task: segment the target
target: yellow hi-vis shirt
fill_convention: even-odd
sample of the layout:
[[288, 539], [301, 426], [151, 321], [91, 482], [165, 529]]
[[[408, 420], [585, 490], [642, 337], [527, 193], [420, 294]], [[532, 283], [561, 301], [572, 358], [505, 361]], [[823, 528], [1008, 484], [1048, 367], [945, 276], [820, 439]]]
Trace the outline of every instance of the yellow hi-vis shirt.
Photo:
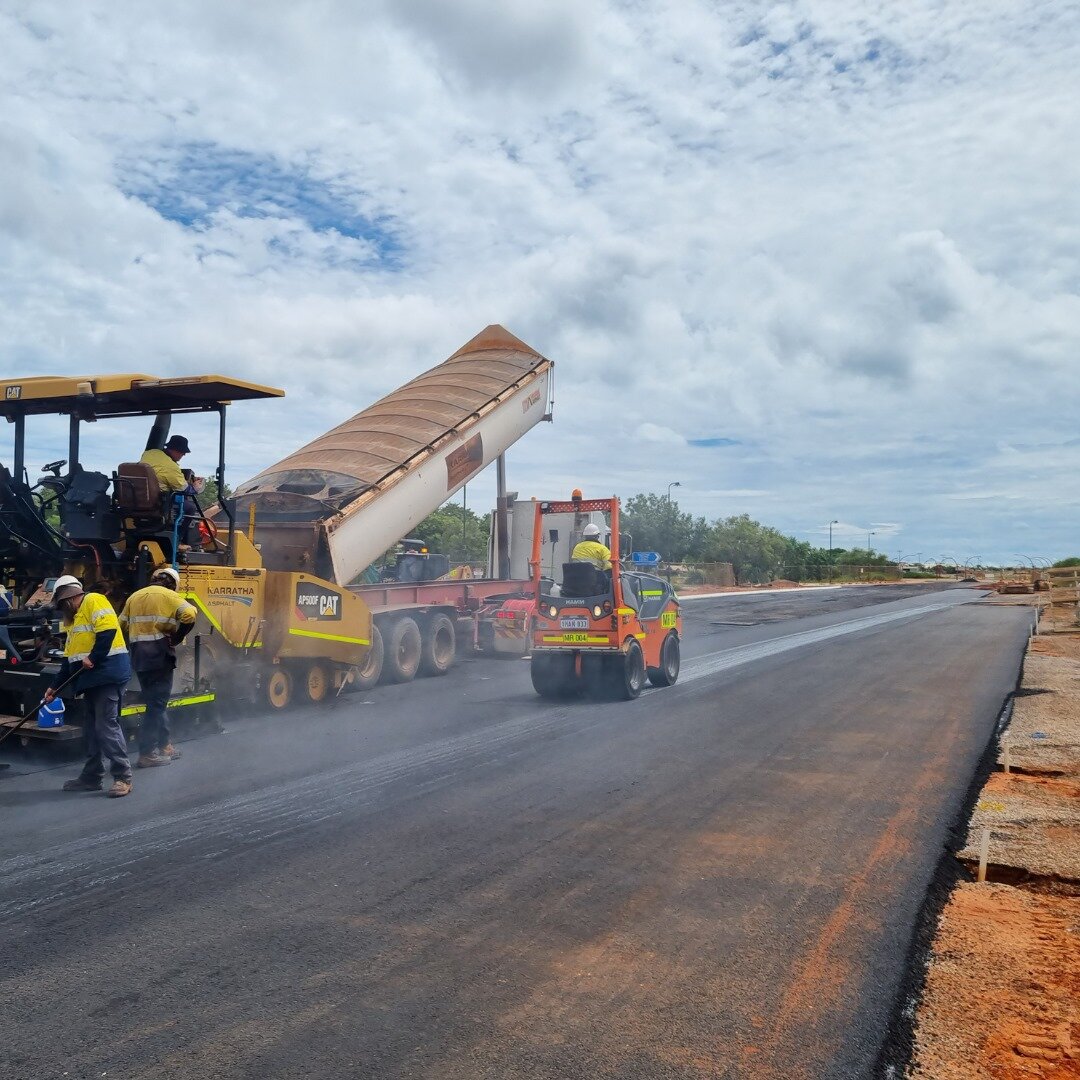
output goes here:
[[115, 630], [108, 656], [128, 653], [117, 617], [106, 596], [96, 593], [86, 593], [70, 624], [66, 624], [62, 627], [66, 632], [65, 657], [72, 661], [80, 661], [88, 657], [96, 644], [96, 634], [109, 630]]
[[173, 666], [175, 662], [175, 650], [169, 641], [180, 627], [194, 625], [197, 613], [195, 607], [169, 588], [153, 584], [136, 591], [128, 599], [120, 615], [120, 624], [131, 646], [133, 669], [139, 672], [155, 670]]
[[186, 490], [188, 484], [178, 463], [161, 449], [152, 449], [144, 452], [140, 458], [140, 462], [151, 466], [157, 476], [162, 492], [169, 493]]
[[596, 541], [588, 540], [583, 540], [574, 547], [571, 558], [575, 560], [590, 561], [600, 570], [606, 570], [611, 569], [611, 551], [604, 545]]

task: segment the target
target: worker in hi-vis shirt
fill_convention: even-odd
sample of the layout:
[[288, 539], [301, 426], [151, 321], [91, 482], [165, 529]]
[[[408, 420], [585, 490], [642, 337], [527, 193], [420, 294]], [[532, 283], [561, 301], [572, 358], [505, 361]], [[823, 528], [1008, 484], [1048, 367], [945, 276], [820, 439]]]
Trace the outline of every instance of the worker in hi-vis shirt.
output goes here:
[[610, 570], [612, 565], [611, 558], [611, 552], [606, 546], [599, 542], [600, 530], [596, 524], [590, 523], [585, 526], [582, 534], [583, 538], [573, 549], [571, 557], [573, 561], [590, 561], [598, 570]]

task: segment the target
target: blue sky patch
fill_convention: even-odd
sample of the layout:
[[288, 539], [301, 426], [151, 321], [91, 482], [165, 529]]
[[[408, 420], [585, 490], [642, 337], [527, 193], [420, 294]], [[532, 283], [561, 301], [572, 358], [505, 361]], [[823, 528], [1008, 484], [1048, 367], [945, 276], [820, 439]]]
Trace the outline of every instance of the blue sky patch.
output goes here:
[[725, 437], [705, 437], [707, 438], [687, 439], [688, 445], [695, 447], [709, 448], [733, 446], [740, 445], [739, 440]]
[[316, 177], [309, 169], [289, 165], [274, 158], [209, 143], [188, 143], [171, 149], [157, 157], [130, 158], [121, 163], [119, 186], [125, 195], [139, 199], [163, 217], [195, 230], [208, 229], [215, 214], [224, 209], [239, 217], [297, 219], [317, 234], [335, 234], [372, 245], [373, 261], [395, 263], [403, 248], [392, 219], [360, 207], [367, 199], [364, 192], [350, 189], [343, 183]]

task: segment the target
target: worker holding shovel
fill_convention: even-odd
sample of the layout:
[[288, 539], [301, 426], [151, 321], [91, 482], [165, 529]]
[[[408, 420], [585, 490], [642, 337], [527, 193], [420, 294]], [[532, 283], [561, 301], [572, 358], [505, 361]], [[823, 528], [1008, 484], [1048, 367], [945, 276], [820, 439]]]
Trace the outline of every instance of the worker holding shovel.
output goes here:
[[69, 574], [56, 580], [52, 599], [62, 616], [62, 627], [66, 633], [64, 661], [52, 687], [44, 695], [45, 704], [51, 703], [59, 687], [76, 673], [75, 692], [84, 697], [90, 714], [85, 730], [88, 755], [80, 776], [63, 784], [63, 791], [100, 791], [105, 771], [103, 757], [109, 761], [114, 782], [106, 794], [113, 798], [125, 796], [132, 790], [132, 770], [119, 717], [119, 708], [123, 689], [131, 675], [130, 660], [116, 613], [102, 594], [84, 592], [81, 582]]

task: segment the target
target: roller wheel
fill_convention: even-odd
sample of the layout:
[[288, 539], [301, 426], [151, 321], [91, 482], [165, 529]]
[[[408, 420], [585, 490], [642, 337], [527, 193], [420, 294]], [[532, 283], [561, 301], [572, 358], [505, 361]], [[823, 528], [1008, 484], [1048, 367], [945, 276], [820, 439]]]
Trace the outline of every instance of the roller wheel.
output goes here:
[[332, 677], [328, 666], [321, 662], [314, 662], [307, 668], [305, 686], [306, 695], [308, 700], [313, 703], [321, 702], [329, 695], [333, 687]]
[[608, 670], [610, 695], [618, 700], [632, 700], [638, 698], [646, 682], [646, 672], [642, 650], [638, 641], [634, 640], [629, 643], [624, 654], [610, 657]]
[[378, 683], [383, 672], [385, 653], [384, 639], [377, 625], [372, 624], [371, 644], [363, 663], [354, 669], [350, 686], [354, 689], [364, 691], [371, 689]]
[[283, 710], [291, 704], [293, 691], [293, 680], [291, 674], [285, 669], [281, 667], [275, 667], [265, 679], [265, 695], [268, 704], [275, 710]]
[[670, 634], [664, 639], [661, 649], [659, 668], [648, 668], [648, 679], [653, 686], [662, 687], [671, 686], [677, 681], [681, 666], [681, 652], [679, 639], [676, 634]]
[[446, 674], [454, 664], [456, 653], [456, 630], [453, 622], [446, 614], [439, 614], [432, 617], [425, 629], [423, 636], [422, 651], [419, 671], [424, 674], [433, 676]]
[[401, 683], [410, 681], [414, 678], [419, 667], [422, 651], [422, 638], [417, 623], [410, 617], [403, 617], [396, 620], [391, 626], [386, 639], [384, 666], [387, 681]]
[[537, 653], [532, 656], [530, 667], [531, 678], [534, 689], [540, 697], [549, 700], [565, 699], [574, 696], [580, 689], [580, 682], [575, 673], [573, 654], [551, 653]]

